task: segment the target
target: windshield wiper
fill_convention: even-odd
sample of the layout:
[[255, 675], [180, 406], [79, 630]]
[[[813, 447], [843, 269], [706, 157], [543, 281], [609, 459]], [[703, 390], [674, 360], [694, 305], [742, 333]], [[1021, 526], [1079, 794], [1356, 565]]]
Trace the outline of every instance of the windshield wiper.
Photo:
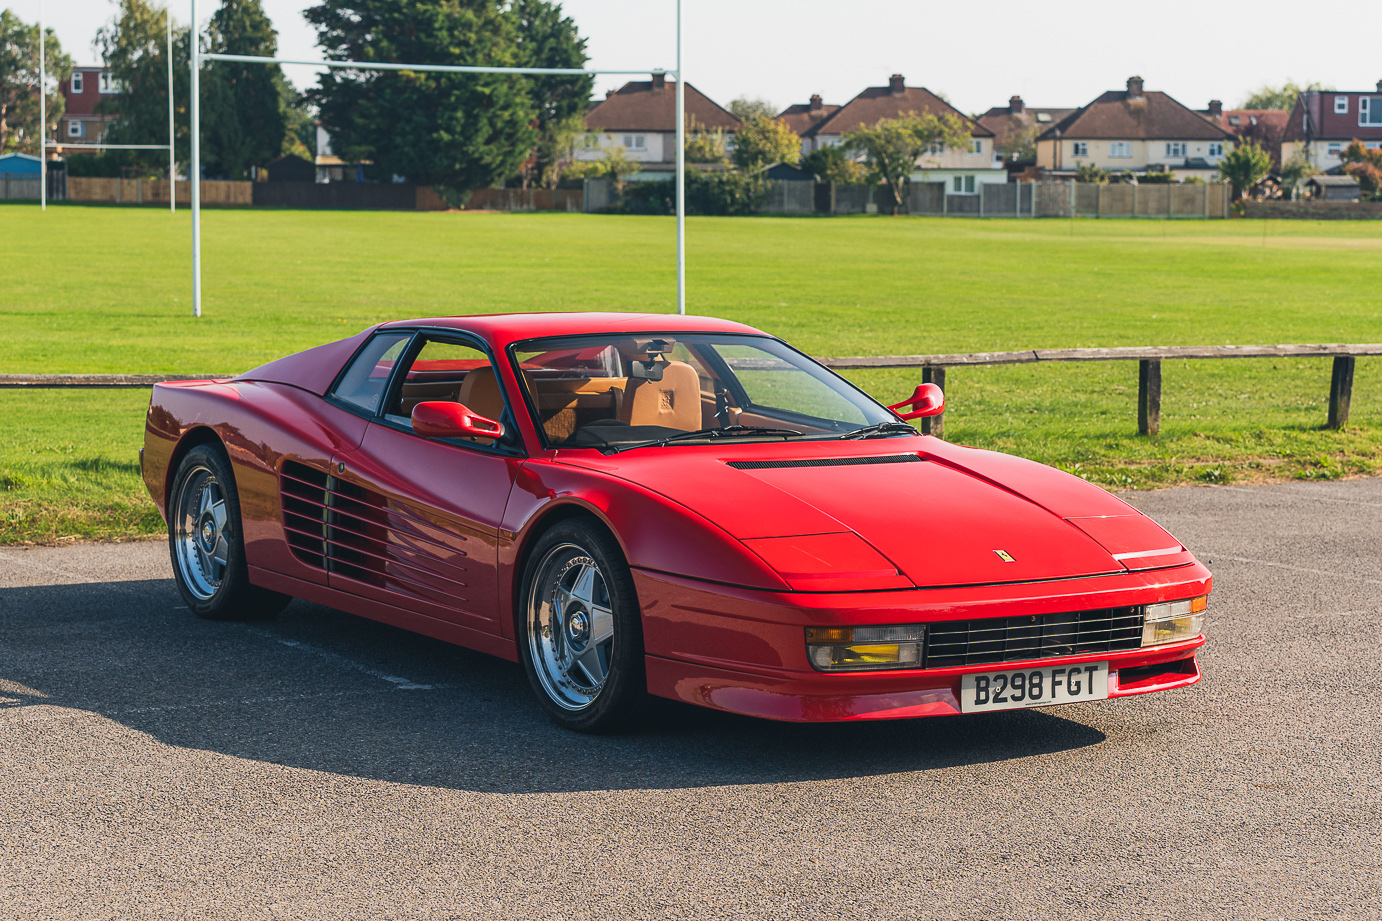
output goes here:
[[714, 439], [726, 437], [766, 435], [800, 436], [802, 432], [795, 430], [780, 428], [735, 425], [726, 427], [702, 429], [696, 431], [686, 432], [618, 447], [605, 453], [615, 454], [634, 449], [651, 446], [661, 446], [676, 442], [698, 439]]
[[918, 431], [912, 426], [904, 422], [892, 421], [887, 421], [863, 427], [838, 436], [839, 440], [885, 437], [896, 434], [917, 435]]

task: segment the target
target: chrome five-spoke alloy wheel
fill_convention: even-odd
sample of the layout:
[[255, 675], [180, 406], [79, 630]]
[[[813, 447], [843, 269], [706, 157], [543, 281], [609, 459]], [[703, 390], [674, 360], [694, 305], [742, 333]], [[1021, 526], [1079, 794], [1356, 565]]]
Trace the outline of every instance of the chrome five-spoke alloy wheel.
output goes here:
[[220, 589], [226, 576], [230, 549], [226, 528], [228, 516], [225, 492], [215, 472], [205, 466], [196, 466], [186, 472], [179, 488], [173, 519], [176, 562], [184, 585], [199, 601], [211, 600]]
[[590, 706], [600, 694], [609, 676], [615, 641], [615, 618], [606, 576], [590, 553], [576, 544], [562, 543], [549, 550], [538, 566], [527, 608], [529, 650], [536, 676], [552, 702], [567, 710], [578, 711]]

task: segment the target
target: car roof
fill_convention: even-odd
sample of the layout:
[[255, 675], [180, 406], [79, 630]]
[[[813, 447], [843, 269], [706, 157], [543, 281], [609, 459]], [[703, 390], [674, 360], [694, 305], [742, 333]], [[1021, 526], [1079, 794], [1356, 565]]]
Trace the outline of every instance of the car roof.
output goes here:
[[423, 318], [385, 323], [381, 328], [410, 327], [422, 326], [466, 331], [480, 336], [499, 349], [513, 342], [534, 338], [609, 333], [650, 332], [676, 333], [715, 332], [765, 335], [761, 331], [743, 324], [711, 317], [668, 314], [611, 312], [544, 312]]

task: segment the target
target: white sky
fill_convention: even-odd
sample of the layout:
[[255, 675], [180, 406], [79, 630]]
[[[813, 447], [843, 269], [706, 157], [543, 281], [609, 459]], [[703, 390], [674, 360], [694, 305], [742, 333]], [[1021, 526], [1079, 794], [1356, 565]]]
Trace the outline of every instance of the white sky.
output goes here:
[[[1212, 97], [1232, 106], [1261, 84], [1316, 81], [1340, 89], [1372, 89], [1382, 77], [1382, 56], [1377, 50], [1382, 4], [1372, 0], [1335, 0], [1324, 14], [1304, 18], [1299, 2], [1260, 0], [1247, 9], [1241, 1], [1213, 0], [1168, 12], [1142, 3], [1070, 0], [1053, 7], [1012, 0], [930, 3], [917, 0], [776, 0], [685, 0], [684, 62], [688, 80], [721, 104], [741, 95], [766, 98], [779, 109], [819, 91], [829, 103], [843, 103], [865, 87], [885, 84], [890, 73], [904, 73], [908, 84], [941, 92], [966, 113], [980, 112], [1018, 93], [1031, 106], [1076, 107], [1108, 89], [1122, 89], [1128, 75], [1143, 75], [1148, 90], [1163, 90], [1193, 108], [1203, 108]], [[675, 0], [567, 0], [562, 5], [588, 40], [592, 68], [675, 67]], [[46, 19], [77, 63], [98, 62], [92, 43], [97, 29], [114, 16], [112, 0], [46, 0]], [[299, 0], [262, 0], [280, 35], [281, 55], [319, 59], [314, 34], [300, 13], [313, 4]], [[41, 0], [0, 0], [25, 21], [36, 21]], [[311, 70], [292, 66], [286, 73], [300, 88], [315, 82]], [[627, 78], [602, 76], [597, 83], [597, 97]], [[175, 21], [187, 21], [188, 0], [172, 0]], [[219, 4], [204, 0], [197, 7], [203, 22]]]

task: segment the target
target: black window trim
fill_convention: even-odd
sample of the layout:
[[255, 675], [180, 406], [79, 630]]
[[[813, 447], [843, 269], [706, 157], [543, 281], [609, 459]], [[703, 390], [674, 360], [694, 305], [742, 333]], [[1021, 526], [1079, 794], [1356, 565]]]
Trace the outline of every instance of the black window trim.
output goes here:
[[[383, 412], [403, 385], [402, 369], [409, 368], [426, 342], [434, 339], [447, 340], [477, 349], [489, 359], [492, 368], [499, 368], [494, 352], [483, 338], [467, 331], [440, 327], [390, 327], [379, 329], [365, 341], [338, 374], [326, 396], [328, 402], [372, 423], [420, 438], [409, 425], [394, 422]], [[372, 413], [335, 395], [335, 389], [358, 357], [378, 335], [406, 334], [409, 338], [403, 352], [391, 371], [376, 409]], [[502, 380], [496, 376], [505, 407], [500, 421], [513, 437], [506, 435], [507, 445], [497, 438], [491, 446], [460, 439], [422, 439], [487, 454], [511, 457], [527, 457], [527, 452], [515, 421], [513, 406]]]

